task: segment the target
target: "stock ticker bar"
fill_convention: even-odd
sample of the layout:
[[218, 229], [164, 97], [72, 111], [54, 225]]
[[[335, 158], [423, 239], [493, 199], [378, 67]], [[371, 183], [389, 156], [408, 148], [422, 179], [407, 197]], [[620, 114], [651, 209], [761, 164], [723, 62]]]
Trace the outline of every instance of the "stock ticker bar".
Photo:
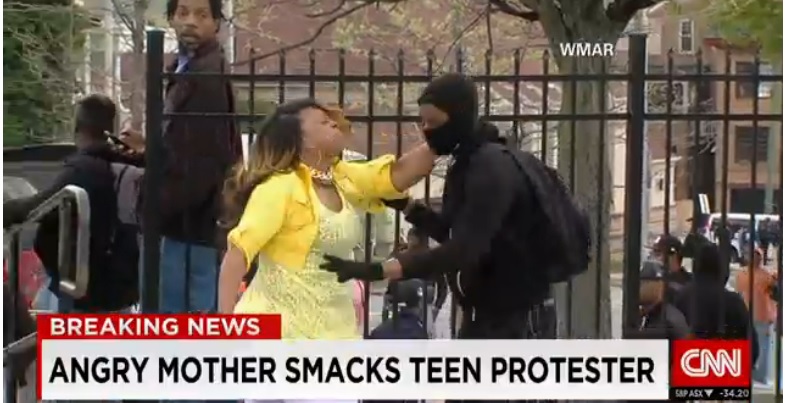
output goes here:
[[752, 388], [748, 387], [672, 387], [670, 390], [670, 399], [676, 401], [714, 400], [729, 401], [750, 401], [752, 394]]

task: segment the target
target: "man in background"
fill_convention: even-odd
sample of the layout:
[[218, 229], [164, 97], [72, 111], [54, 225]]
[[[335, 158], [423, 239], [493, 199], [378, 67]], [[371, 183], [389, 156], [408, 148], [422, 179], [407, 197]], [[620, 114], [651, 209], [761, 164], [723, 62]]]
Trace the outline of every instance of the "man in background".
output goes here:
[[656, 242], [653, 249], [653, 257], [663, 265], [665, 272], [665, 276], [664, 280], [667, 284], [665, 295], [666, 300], [672, 302], [681, 289], [692, 281], [693, 275], [683, 267], [683, 243], [676, 237], [669, 234], [664, 234]]
[[658, 262], [650, 261], [644, 263], [640, 273], [640, 296], [641, 322], [640, 333], [643, 338], [649, 338], [675, 340], [688, 338], [691, 332], [684, 315], [666, 299], [667, 291], [667, 272], [664, 266]]
[[[165, 89], [164, 105], [167, 116], [162, 130], [166, 155], [160, 207], [162, 236], [160, 271], [160, 312], [208, 311], [215, 309], [219, 254], [223, 238], [217, 224], [223, 182], [231, 167], [242, 159], [241, 138], [231, 115], [235, 111], [233, 94], [230, 81], [219, 75], [226, 70], [226, 62], [217, 37], [223, 17], [220, 0], [168, 0], [166, 10], [167, 18], [177, 35], [179, 47], [176, 59], [168, 68], [169, 72], [184, 73], [169, 80]], [[214, 77], [197, 76], [189, 73], [213, 73]]]
[[764, 252], [760, 249], [756, 249], [753, 255], [752, 267], [747, 267], [736, 274], [736, 288], [743, 298], [747, 307], [751, 312], [755, 331], [758, 342], [759, 358], [753, 370], [753, 379], [757, 382], [764, 384], [770, 383], [770, 358], [773, 339], [776, 333], [774, 327], [776, 323], [778, 311], [775, 292], [777, 281], [776, 273], [772, 273], [762, 266], [765, 258]]
[[[76, 104], [74, 137], [77, 151], [66, 159], [63, 167], [51, 185], [30, 197], [13, 199], [4, 203], [4, 227], [24, 222], [29, 213], [68, 185], [80, 187], [86, 192], [89, 198], [90, 223], [89, 262], [89, 277], [86, 293], [83, 297], [75, 300], [60, 292], [59, 251], [59, 212], [53, 211], [42, 218], [37, 229], [34, 248], [49, 276], [49, 289], [57, 298], [57, 309], [64, 313], [70, 313], [75, 311], [98, 312], [128, 311], [138, 300], [138, 272], [136, 268], [138, 256], [138, 246], [135, 238], [129, 243], [121, 245], [118, 237], [120, 231], [115, 223], [118, 217], [117, 209], [116, 179], [110, 164], [119, 163], [131, 165], [137, 163], [137, 158], [120, 151], [109, 142], [116, 115], [116, 107], [113, 101], [106, 96], [94, 94], [84, 98]], [[134, 262], [129, 265], [118, 265], [118, 262]]]
[[[727, 264], [721, 264], [719, 249], [717, 245], [703, 238], [705, 241], [695, 245], [695, 256], [693, 260], [693, 281], [685, 286], [674, 301], [674, 305], [683, 313], [695, 337], [699, 339], [711, 339], [740, 340], [749, 339], [749, 335], [753, 332], [751, 328], [752, 321], [748, 310], [741, 296], [737, 293], [726, 289], [726, 285], [730, 274], [730, 270]], [[753, 360], [757, 361], [759, 352], [757, 338], [753, 336], [751, 340], [753, 347]]]

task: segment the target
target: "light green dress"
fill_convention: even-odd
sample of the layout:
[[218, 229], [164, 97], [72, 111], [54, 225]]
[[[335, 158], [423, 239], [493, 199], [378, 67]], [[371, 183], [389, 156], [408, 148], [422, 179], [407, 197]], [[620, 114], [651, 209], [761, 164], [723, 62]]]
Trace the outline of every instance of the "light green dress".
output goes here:
[[315, 242], [308, 254], [304, 267], [298, 268], [286, 268], [271, 262], [260, 255], [258, 271], [235, 308], [235, 313], [280, 313], [282, 317], [282, 339], [357, 339], [361, 337], [357, 324], [353, 301], [353, 282], [338, 283], [335, 274], [319, 269], [324, 253], [347, 259], [353, 259], [353, 248], [361, 242], [363, 233], [358, 214], [354, 208], [342, 197], [343, 206], [341, 212], [334, 212], [319, 202], [319, 231]]

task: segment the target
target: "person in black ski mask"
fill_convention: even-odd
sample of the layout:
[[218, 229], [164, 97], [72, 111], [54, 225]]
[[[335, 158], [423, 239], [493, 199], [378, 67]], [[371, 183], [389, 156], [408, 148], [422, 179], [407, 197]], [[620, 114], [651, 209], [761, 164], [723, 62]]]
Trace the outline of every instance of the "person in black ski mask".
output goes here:
[[442, 211], [438, 213], [426, 206], [407, 199], [387, 201], [387, 205], [403, 212], [407, 220], [438, 242], [439, 246], [425, 251], [407, 252], [381, 263], [355, 262], [328, 256], [321, 268], [336, 273], [341, 282], [354, 278], [373, 281], [383, 279], [432, 278], [446, 273], [452, 291], [458, 298], [464, 312], [459, 337], [471, 339], [508, 339], [555, 338], [556, 326], [554, 305], [545, 271], [532, 262], [538, 251], [526, 249], [526, 237], [532, 221], [533, 197], [531, 189], [510, 152], [504, 149], [497, 128], [478, 119], [477, 87], [469, 78], [456, 74], [448, 74], [437, 78], [428, 85], [419, 100], [421, 117], [426, 141], [435, 154], [453, 156], [453, 163], [446, 174]]

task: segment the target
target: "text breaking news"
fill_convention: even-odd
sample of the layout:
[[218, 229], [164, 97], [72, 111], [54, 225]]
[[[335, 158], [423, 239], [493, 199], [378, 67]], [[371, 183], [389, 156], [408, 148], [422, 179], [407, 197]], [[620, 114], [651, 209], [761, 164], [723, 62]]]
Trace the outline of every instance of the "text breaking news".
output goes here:
[[254, 399], [378, 400], [453, 399], [517, 400], [538, 399], [573, 400], [666, 400], [669, 394], [669, 346], [666, 340], [313, 340], [292, 341], [280, 340], [282, 317], [274, 315], [41, 315], [38, 320], [39, 339], [38, 354], [39, 398], [45, 400], [227, 400]]

